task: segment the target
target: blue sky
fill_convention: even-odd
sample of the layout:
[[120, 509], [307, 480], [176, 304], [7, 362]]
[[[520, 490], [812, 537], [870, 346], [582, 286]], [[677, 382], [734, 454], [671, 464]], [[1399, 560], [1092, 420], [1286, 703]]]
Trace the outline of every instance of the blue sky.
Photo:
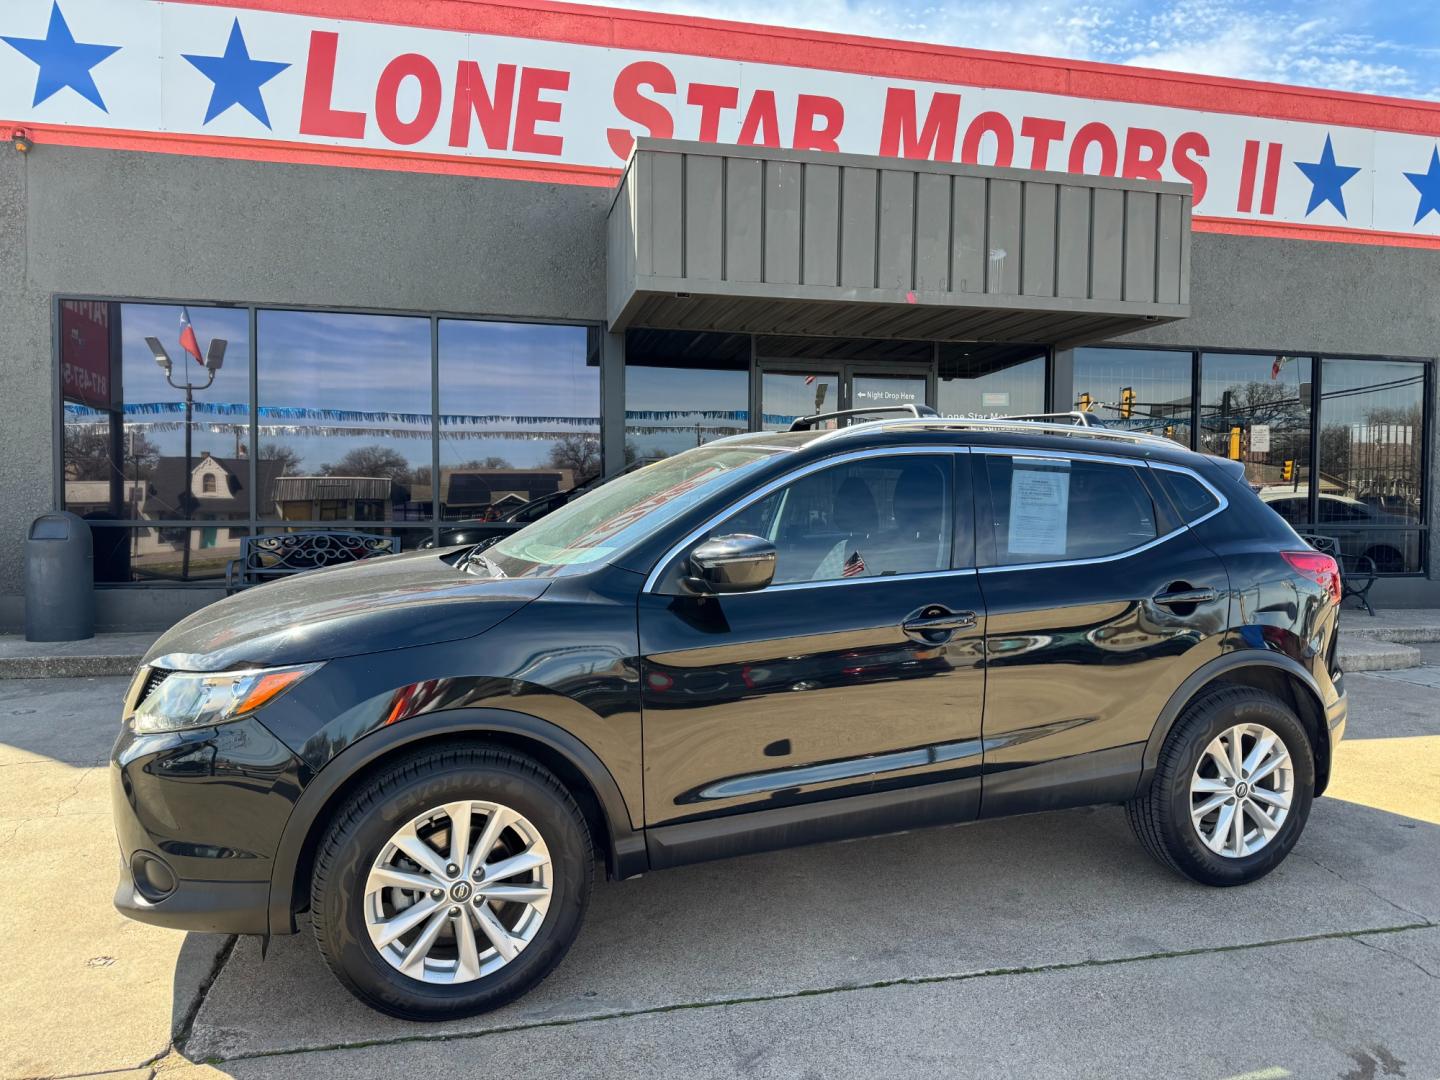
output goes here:
[[1101, 5], [1077, 0], [962, 0], [940, 4], [911, 0], [603, 0], [609, 5], [1024, 53], [1142, 66], [1440, 101], [1440, 4], [1435, 0], [1331, 0], [1304, 4], [1235, 0], [1139, 0]]

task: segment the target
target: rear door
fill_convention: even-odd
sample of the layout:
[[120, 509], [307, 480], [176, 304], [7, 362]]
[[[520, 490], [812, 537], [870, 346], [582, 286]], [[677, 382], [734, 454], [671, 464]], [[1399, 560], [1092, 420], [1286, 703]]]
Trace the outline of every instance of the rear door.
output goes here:
[[977, 448], [980, 584], [988, 614], [984, 816], [1124, 799], [1134, 793], [1146, 741], [1167, 700], [1186, 677], [1221, 652], [1229, 600], [1225, 565], [1185, 528], [1146, 462], [1100, 455], [1002, 451], [981, 453]]
[[761, 591], [713, 597], [688, 596], [661, 577], [640, 598], [647, 822], [653, 835], [652, 856], [661, 864], [724, 853], [704, 846], [725, 831], [717, 826], [685, 833], [686, 826], [755, 811], [781, 811], [774, 837], [756, 836], [754, 822], [735, 821], [747, 850], [934, 820], [973, 818], [978, 806], [984, 676], [981, 660], [984, 618], [973, 560], [973, 510], [964, 452], [944, 450], [864, 452], [824, 462], [773, 487], [694, 537], [672, 562], [712, 535], [751, 533], [774, 541], [778, 554], [775, 582]]

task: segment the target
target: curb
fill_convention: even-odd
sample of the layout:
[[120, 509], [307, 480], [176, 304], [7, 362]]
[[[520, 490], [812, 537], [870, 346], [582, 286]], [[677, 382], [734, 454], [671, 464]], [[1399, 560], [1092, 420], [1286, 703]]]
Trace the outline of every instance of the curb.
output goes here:
[[101, 655], [0, 657], [0, 680], [133, 675], [144, 653], [137, 652], [120, 655]]
[[1420, 666], [1421, 660], [1420, 651], [1406, 644], [1355, 635], [1348, 631], [1343, 631], [1340, 635], [1338, 654], [1342, 670], [1346, 672], [1387, 671], [1406, 669]]

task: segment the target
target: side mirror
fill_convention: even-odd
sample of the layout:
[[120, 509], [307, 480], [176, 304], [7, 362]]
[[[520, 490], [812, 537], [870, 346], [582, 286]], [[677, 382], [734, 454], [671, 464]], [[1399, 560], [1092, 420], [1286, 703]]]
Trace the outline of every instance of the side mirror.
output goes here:
[[690, 559], [693, 576], [687, 582], [696, 592], [721, 594], [753, 591], [765, 588], [773, 579], [777, 558], [775, 546], [767, 540], [748, 533], [711, 538], [692, 551]]

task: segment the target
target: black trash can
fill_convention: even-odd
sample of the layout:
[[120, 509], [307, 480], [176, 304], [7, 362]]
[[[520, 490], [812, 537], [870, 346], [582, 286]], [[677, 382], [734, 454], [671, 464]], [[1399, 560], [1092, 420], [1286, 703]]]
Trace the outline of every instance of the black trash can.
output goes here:
[[72, 513], [59, 512], [42, 515], [33, 521], [26, 540], [25, 636], [28, 641], [47, 642], [82, 640], [94, 637], [94, 562], [91, 530], [84, 520]]

